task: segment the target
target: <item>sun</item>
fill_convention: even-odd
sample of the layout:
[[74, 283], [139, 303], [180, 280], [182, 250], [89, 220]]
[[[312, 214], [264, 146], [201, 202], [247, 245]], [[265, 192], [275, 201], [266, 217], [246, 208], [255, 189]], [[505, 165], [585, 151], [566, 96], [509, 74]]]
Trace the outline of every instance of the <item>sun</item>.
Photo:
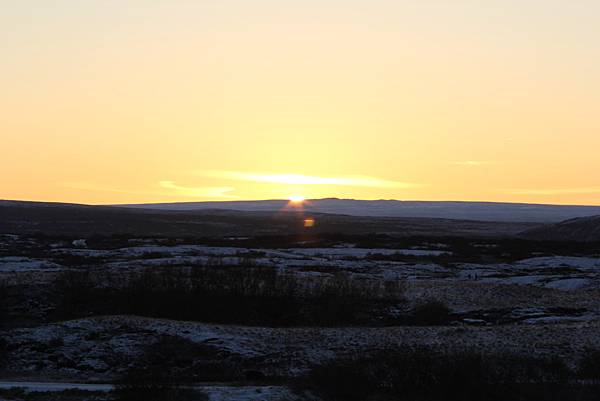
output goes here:
[[288, 198], [288, 200], [292, 203], [296, 204], [300, 204], [304, 202], [305, 201], [305, 197], [300, 195], [290, 195]]

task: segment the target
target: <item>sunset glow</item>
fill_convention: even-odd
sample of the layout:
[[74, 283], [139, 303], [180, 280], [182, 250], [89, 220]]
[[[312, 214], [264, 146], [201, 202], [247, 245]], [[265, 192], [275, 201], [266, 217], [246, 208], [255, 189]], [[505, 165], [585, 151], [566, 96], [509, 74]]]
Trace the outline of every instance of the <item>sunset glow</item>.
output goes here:
[[25, 0], [5, 3], [0, 14], [2, 61], [0, 65], [0, 146], [2, 150], [0, 198], [101, 204], [211, 200], [286, 199], [293, 193], [311, 199], [331, 197], [368, 199], [473, 200], [600, 205], [600, 118], [600, 31], [597, 27], [600, 10], [599, 1], [519, 0], [459, 1], [440, 0], [404, 1], [379, 0], [342, 2], [337, 0], [290, 2], [230, 0], [214, 1], [99, 1], [59, 0], [48, 4]]

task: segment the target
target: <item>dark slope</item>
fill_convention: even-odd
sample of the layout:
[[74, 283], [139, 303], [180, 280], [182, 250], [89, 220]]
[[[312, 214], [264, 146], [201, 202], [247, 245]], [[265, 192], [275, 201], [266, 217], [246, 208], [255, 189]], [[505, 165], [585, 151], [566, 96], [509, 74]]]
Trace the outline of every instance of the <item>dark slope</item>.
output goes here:
[[540, 240], [561, 241], [600, 242], [600, 215], [591, 217], [571, 219], [555, 224], [537, 227], [528, 230], [523, 233], [523, 237], [530, 239]]

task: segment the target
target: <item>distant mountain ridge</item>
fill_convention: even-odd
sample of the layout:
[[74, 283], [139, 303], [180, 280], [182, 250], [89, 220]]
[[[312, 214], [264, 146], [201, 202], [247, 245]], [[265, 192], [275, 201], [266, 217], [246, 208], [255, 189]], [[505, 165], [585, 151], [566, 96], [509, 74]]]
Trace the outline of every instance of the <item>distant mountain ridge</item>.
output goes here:
[[[555, 223], [570, 219], [600, 215], [600, 206], [547, 205], [542, 204], [450, 201], [410, 201], [388, 200], [365, 200], [326, 198], [322, 199], [307, 200], [302, 206], [305, 211], [317, 213], [342, 214], [354, 216], [377, 217], [410, 217], [489, 221], [517, 222]], [[299, 210], [295, 208], [290, 208], [288, 200], [264, 200], [260, 201], [229, 201], [195, 202], [119, 205], [114, 205], [119, 207], [166, 210], [190, 211], [212, 209], [222, 209], [244, 211], [272, 211]]]
[[[42, 202], [0, 201], [0, 234], [24, 235], [37, 234], [55, 236], [73, 236], [83, 238], [96, 235], [105, 236], [128, 236], [133, 238], [146, 236], [172, 238], [197, 237], [206, 238], [270, 236], [311, 236], [323, 234], [363, 235], [382, 234], [397, 238], [411, 236], [441, 237], [445, 236], [477, 238], [489, 237], [513, 237], [538, 225], [534, 223], [518, 222], [495, 222], [425, 218], [379, 217], [370, 216], [364, 217], [299, 211], [284, 213], [277, 211], [245, 211], [207, 208], [187, 211], [130, 207], [98, 206]], [[308, 215], [317, 223], [307, 230], [305, 220]]]

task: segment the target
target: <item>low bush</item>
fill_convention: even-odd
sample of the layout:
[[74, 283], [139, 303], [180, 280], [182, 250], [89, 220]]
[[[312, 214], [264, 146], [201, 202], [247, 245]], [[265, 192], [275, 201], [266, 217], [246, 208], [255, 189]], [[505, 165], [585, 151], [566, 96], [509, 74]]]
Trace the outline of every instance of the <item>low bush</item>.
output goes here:
[[25, 389], [23, 388], [13, 387], [15, 388], [4, 389], [0, 389], [0, 400], [6, 400], [10, 401], [15, 400], [22, 401], [20, 400], [25, 400], [28, 395]]
[[201, 391], [180, 386], [169, 377], [164, 375], [161, 370], [154, 370], [145, 369], [141, 370], [131, 370], [125, 376], [116, 386], [114, 393], [116, 401], [208, 401], [209, 397]]
[[87, 309], [87, 306], [97, 301], [96, 281], [89, 271], [85, 270], [63, 270], [57, 277], [54, 284], [55, 290], [58, 296], [58, 303], [57, 308], [62, 318], [76, 317], [81, 311]]
[[146, 347], [142, 356], [136, 360], [134, 364], [116, 385], [114, 394], [117, 401], [208, 401], [208, 396], [204, 393], [190, 387], [191, 383], [204, 381], [224, 379], [215, 375], [198, 377], [190, 372], [195, 368], [197, 360], [215, 359], [217, 352], [212, 347], [199, 345], [183, 338], [176, 336], [169, 336], [165, 335], [154, 343]]
[[470, 352], [442, 354], [426, 350], [396, 350], [386, 350], [362, 357], [337, 359], [329, 363], [315, 367], [297, 386], [298, 390], [316, 395], [325, 401], [405, 400], [416, 401], [508, 401], [531, 400], [539, 401], [554, 400], [588, 400], [589, 390], [580, 398], [570, 398], [575, 393], [568, 384], [569, 372], [564, 362], [553, 359], [542, 359], [510, 355], [484, 355]]
[[577, 374], [579, 378], [585, 380], [589, 380], [600, 381], [600, 349], [587, 349], [584, 356], [579, 363]]
[[8, 361], [8, 355], [9, 353], [8, 344], [7, 340], [1, 337], [0, 338], [0, 369], [3, 369], [6, 365]]
[[242, 380], [244, 375], [240, 362], [235, 356], [207, 344], [197, 343], [178, 336], [163, 335], [159, 340], [147, 347], [142, 357], [137, 361], [137, 365], [151, 371], [159, 371], [168, 367], [179, 382], [189, 383], [200, 382], [222, 382]]
[[451, 310], [445, 303], [435, 300], [431, 300], [417, 305], [411, 312], [408, 318], [410, 324], [421, 326], [431, 326], [448, 324], [451, 320]]
[[357, 280], [346, 274], [339, 274], [300, 281], [295, 276], [281, 273], [276, 268], [251, 266], [212, 266], [188, 268], [150, 268], [124, 276], [116, 285], [106, 285], [106, 278], [102, 276], [94, 277], [85, 271], [69, 271], [61, 274], [56, 286], [60, 300], [55, 315], [60, 318], [102, 314], [132, 314], [144, 316], [223, 323], [270, 326], [321, 325], [325, 326], [344, 325], [383, 324], [388, 310], [402, 301], [403, 284], [399, 283], [388, 283], [371, 280]]
[[5, 282], [0, 281], [0, 329], [6, 326], [8, 318], [7, 304], [8, 304], [7, 300], [8, 296], [8, 290]]

